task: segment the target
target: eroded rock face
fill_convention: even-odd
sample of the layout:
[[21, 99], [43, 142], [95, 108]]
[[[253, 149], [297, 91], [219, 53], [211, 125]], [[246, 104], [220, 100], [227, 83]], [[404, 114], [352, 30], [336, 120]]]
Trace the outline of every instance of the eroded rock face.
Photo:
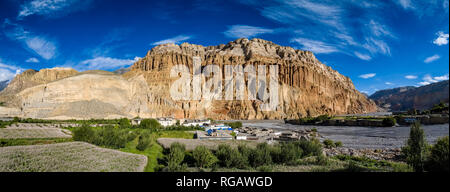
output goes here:
[[[132, 66], [130, 71], [122, 75], [101, 71], [76, 72], [75, 70], [58, 68], [38, 71], [29, 70], [16, 77], [0, 95], [0, 102], [6, 102], [6, 107], [0, 108], [0, 114], [12, 113], [8, 116], [17, 116], [29, 118], [66, 119], [77, 119], [135, 117], [151, 118], [172, 116], [178, 118], [249, 119], [272, 119], [295, 118], [309, 116], [373, 112], [377, 110], [376, 105], [356, 90], [350, 79], [318, 61], [311, 52], [298, 50], [288, 47], [279, 46], [271, 42], [259, 39], [239, 39], [226, 45], [213, 46], [207, 47], [185, 43], [181, 45], [167, 44], [158, 46], [149, 51], [147, 55]], [[224, 65], [245, 66], [275, 65], [279, 67], [278, 79], [279, 83], [279, 105], [273, 111], [261, 111], [260, 106], [263, 100], [201, 100], [177, 101], [172, 98], [169, 91], [171, 86], [179, 77], [170, 78], [170, 71], [172, 67], [179, 64], [187, 66], [192, 73], [194, 56], [199, 56], [202, 61], [202, 67], [212, 64], [218, 65], [224, 73]], [[246, 87], [249, 80], [245, 77]]]
[[[271, 119], [294, 118], [327, 114], [333, 115], [338, 114], [360, 113], [373, 112], [377, 110], [376, 105], [356, 90], [351, 80], [325, 65], [319, 62], [311, 52], [298, 50], [288, 47], [283, 47], [261, 39], [239, 39], [226, 45], [206, 47], [184, 43], [180, 45], [168, 44], [158, 46], [149, 51], [147, 55], [132, 66], [131, 71], [125, 74], [126, 77], [132, 77], [136, 75], [144, 75], [149, 85], [150, 91], [149, 107], [154, 111], [159, 112], [154, 116], [174, 116], [178, 118], [205, 118], [209, 117], [219, 119]], [[170, 97], [169, 90], [171, 85], [177, 78], [170, 78], [170, 69], [176, 65], [187, 65], [192, 74], [193, 66], [193, 56], [199, 56], [202, 60], [202, 67], [212, 64], [218, 65], [224, 73], [224, 65], [253, 65], [256, 69], [257, 65], [279, 65], [279, 106], [275, 111], [265, 112], [261, 111], [259, 106], [263, 101], [239, 101], [235, 100], [231, 101], [216, 100], [212, 101], [203, 100], [197, 101], [175, 101]]]

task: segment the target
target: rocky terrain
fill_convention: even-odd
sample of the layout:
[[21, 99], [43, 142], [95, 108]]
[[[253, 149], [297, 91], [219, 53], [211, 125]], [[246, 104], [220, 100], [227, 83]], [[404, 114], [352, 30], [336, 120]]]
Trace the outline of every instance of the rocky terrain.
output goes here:
[[[207, 47], [185, 43], [180, 45], [170, 44], [161, 45], [154, 48], [144, 57], [135, 63], [130, 70], [122, 75], [116, 73], [97, 71], [78, 72], [72, 69], [61, 68], [49, 69], [44, 69], [40, 71], [29, 70], [16, 77], [0, 95], [0, 102], [4, 102], [7, 107], [0, 107], [0, 115], [39, 118], [62, 119], [78, 119], [132, 117], [163, 117], [172, 116], [176, 118], [250, 119], [272, 119], [295, 118], [308, 116], [362, 113], [373, 112], [377, 110], [376, 104], [356, 90], [351, 80], [317, 60], [313, 53], [277, 45], [271, 42], [260, 39], [239, 39], [224, 45]], [[224, 65], [231, 65], [253, 66], [262, 65], [277, 65], [279, 69], [278, 77], [279, 87], [279, 105], [275, 111], [261, 111], [258, 105], [263, 104], [263, 100], [224, 100], [174, 101], [170, 95], [170, 87], [179, 77], [170, 78], [170, 71], [172, 67], [179, 64], [187, 66], [193, 72], [193, 56], [199, 56], [202, 61], [202, 67], [211, 64], [217, 65], [224, 71]], [[247, 86], [248, 79], [246, 75], [245, 80]]]
[[419, 87], [403, 87], [392, 89], [378, 91], [369, 97], [371, 99], [375, 101], [379, 106], [392, 111], [403, 111], [411, 109], [426, 110], [441, 102], [449, 103], [449, 80], [439, 82], [428, 85]]

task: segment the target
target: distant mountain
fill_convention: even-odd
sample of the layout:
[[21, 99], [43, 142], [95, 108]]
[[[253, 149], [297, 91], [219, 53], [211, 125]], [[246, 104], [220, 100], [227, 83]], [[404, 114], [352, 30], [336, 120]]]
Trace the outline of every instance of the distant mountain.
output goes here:
[[130, 71], [130, 68], [121, 68], [113, 72], [114, 73], [120, 75], [126, 74], [125, 73]]
[[4, 81], [0, 82], [0, 91], [1, 91], [5, 88], [6, 88], [9, 82], [10, 81]]
[[370, 96], [369, 98], [375, 101], [376, 104], [381, 107], [393, 111], [402, 111], [412, 109], [424, 110], [431, 108], [435, 104], [442, 102], [449, 103], [449, 80], [439, 82], [428, 85], [419, 87], [414, 87], [410, 86], [384, 90], [378, 91]]

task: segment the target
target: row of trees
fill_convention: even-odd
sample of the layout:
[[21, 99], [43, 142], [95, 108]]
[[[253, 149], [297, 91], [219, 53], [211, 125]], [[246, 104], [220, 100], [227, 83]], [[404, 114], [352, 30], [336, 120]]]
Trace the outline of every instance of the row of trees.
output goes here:
[[295, 164], [297, 160], [309, 156], [322, 156], [322, 145], [317, 139], [312, 141], [302, 141], [281, 143], [273, 146], [264, 143], [258, 144], [256, 148], [251, 148], [244, 145], [240, 145], [236, 148], [223, 144], [218, 146], [217, 150], [211, 150], [203, 146], [198, 146], [191, 152], [187, 152], [184, 145], [177, 143], [173, 143], [166, 154], [164, 161], [166, 171], [176, 172], [179, 171], [185, 171], [188, 166], [193, 166], [201, 168], [215, 168], [219, 167], [244, 169], [253, 168], [258, 168], [274, 164]]

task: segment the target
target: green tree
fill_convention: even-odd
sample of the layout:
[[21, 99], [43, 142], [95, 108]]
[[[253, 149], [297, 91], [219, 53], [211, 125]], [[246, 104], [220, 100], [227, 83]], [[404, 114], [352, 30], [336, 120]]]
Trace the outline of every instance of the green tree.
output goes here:
[[262, 144], [258, 144], [256, 149], [251, 151], [251, 152], [249, 155], [249, 162], [251, 166], [256, 168], [265, 165], [270, 165], [272, 164], [271, 151], [270, 146], [266, 143], [260, 143]]
[[125, 118], [123, 118], [119, 120], [119, 123], [118, 123], [121, 128], [126, 129], [124, 128], [129, 128], [131, 127], [131, 123], [129, 119]]
[[184, 160], [185, 156], [185, 146], [179, 143], [173, 143], [170, 148], [170, 151], [168, 155], [167, 156], [168, 171], [173, 172], [178, 172], [183, 171], [184, 167], [182, 164]]
[[383, 126], [386, 127], [392, 127], [396, 125], [396, 119], [392, 117], [386, 117], [388, 118], [384, 118], [382, 122]]
[[73, 131], [73, 139], [76, 141], [82, 141], [90, 143], [92, 143], [95, 138], [95, 133], [91, 127], [87, 124], [83, 124], [81, 127], [77, 128]]
[[161, 128], [161, 126], [159, 122], [157, 120], [153, 119], [145, 119], [141, 121], [140, 127], [143, 129], [148, 129], [154, 131], [156, 131]]
[[218, 160], [210, 150], [204, 146], [197, 146], [193, 152], [193, 157], [196, 163], [196, 166], [199, 167], [204, 168], [208, 168], [214, 165]]
[[406, 162], [413, 167], [416, 172], [423, 172], [424, 170], [424, 164], [426, 160], [427, 157], [428, 147], [425, 137], [424, 132], [419, 122], [415, 122], [411, 127], [409, 138], [407, 141], [407, 145], [401, 149], [403, 154], [406, 158]]
[[437, 143], [432, 147], [430, 156], [428, 160], [426, 168], [427, 168], [427, 171], [440, 172], [449, 172], [449, 138], [447, 135], [446, 137], [438, 139]]
[[138, 145], [136, 147], [139, 151], [143, 151], [147, 149], [150, 146], [151, 142], [151, 136], [148, 134], [143, 134], [139, 136]]

